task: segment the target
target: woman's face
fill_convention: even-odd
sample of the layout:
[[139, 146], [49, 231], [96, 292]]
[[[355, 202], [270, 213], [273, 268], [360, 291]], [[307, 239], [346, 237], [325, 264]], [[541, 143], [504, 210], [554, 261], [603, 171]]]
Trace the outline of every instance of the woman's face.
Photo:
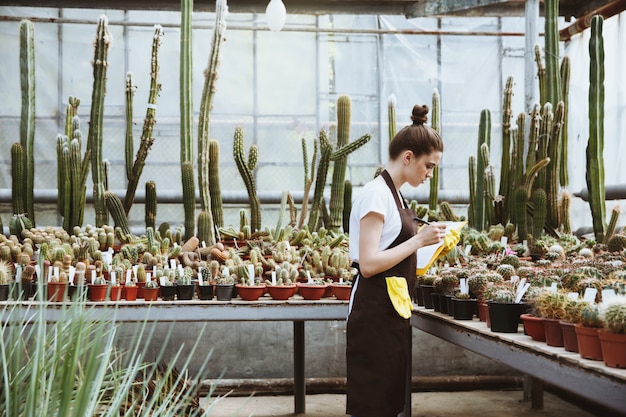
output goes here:
[[431, 178], [433, 174], [433, 170], [440, 162], [442, 155], [441, 151], [435, 151], [429, 154], [417, 157], [411, 153], [409, 163], [406, 172], [407, 181], [411, 186], [416, 187], [422, 184], [427, 180]]

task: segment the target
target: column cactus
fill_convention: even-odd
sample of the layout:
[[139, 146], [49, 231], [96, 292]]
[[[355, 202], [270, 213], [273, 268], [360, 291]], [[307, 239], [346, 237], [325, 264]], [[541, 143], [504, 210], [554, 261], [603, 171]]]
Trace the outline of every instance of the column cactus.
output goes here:
[[396, 133], [397, 126], [396, 117], [396, 110], [397, 100], [395, 95], [391, 94], [388, 99], [388, 126], [389, 142], [395, 137]]
[[195, 235], [195, 193], [192, 191], [195, 189], [194, 182], [194, 167], [192, 161], [187, 161], [182, 164], [182, 175], [184, 215], [184, 240], [187, 240]]
[[545, 50], [546, 74], [546, 88], [545, 101], [541, 104], [550, 103], [554, 106], [561, 100], [561, 86], [559, 60], [559, 30], [558, 26], [559, 10], [559, 0], [545, 0], [544, 3]]
[[330, 215], [330, 229], [336, 231], [340, 231], [343, 223], [344, 183], [346, 174], [348, 155], [369, 141], [371, 135], [365, 135], [354, 142], [349, 143], [350, 131], [351, 105], [350, 97], [346, 95], [340, 95], [337, 101], [337, 138], [336, 151], [330, 156], [333, 163], [333, 175], [331, 185], [331, 193], [329, 209]]
[[318, 221], [321, 213], [323, 198], [323, 193], [326, 181], [332, 150], [332, 145], [329, 141], [324, 130], [322, 130], [319, 135], [320, 149], [320, 158], [318, 166], [313, 198], [312, 204], [309, 216], [308, 225], [309, 230], [313, 231], [317, 230]]
[[589, 42], [590, 64], [589, 75], [590, 81], [588, 102], [589, 100], [589, 137], [586, 152], [586, 180], [589, 193], [589, 201], [593, 222], [593, 228], [595, 236], [597, 242], [603, 242], [606, 229], [606, 213], [603, 151], [604, 147], [604, 51], [602, 31], [603, 21], [602, 16], [594, 16], [591, 20], [591, 34]]
[[477, 165], [476, 156], [470, 155], [468, 159], [469, 194], [468, 219], [469, 226], [473, 228], [477, 228], [476, 211], [477, 193], [476, 189], [477, 179]]
[[511, 76], [507, 78], [505, 86], [503, 98], [502, 123], [502, 149], [500, 173], [499, 195], [503, 197], [497, 205], [497, 210], [498, 222], [504, 225], [508, 222], [508, 212], [506, 208], [509, 204], [510, 181], [509, 177], [511, 173], [511, 153], [512, 131], [511, 120], [513, 116], [512, 105], [512, 101], [514, 78]]
[[560, 148], [560, 158], [559, 179], [561, 187], [567, 187], [569, 184], [568, 161], [568, 125], [567, 121], [568, 119], [569, 99], [568, 101], [569, 93], [570, 69], [570, 62], [569, 57], [564, 56], [561, 63], [561, 95], [564, 108], [563, 110], [564, 114], [563, 118], [565, 122], [563, 124], [561, 133]]
[[237, 127], [235, 131], [234, 138], [233, 151], [235, 162], [244, 182], [248, 193], [251, 213], [250, 218], [250, 227], [253, 232], [260, 230], [261, 226], [261, 216], [260, 201], [257, 194], [254, 175], [254, 171], [258, 158], [258, 147], [254, 144], [250, 145], [247, 162], [244, 155], [244, 135], [242, 127]]
[[[158, 78], [159, 74], [159, 52], [163, 34], [163, 28], [159, 25], [155, 25], [155, 29], [153, 38], [151, 58], [150, 87], [148, 97], [148, 103], [140, 140], [140, 144], [129, 176], [124, 203], [124, 208], [126, 215], [128, 215], [134, 201], [136, 191], [145, 163], [148, 153], [153, 144], [156, 139], [152, 136], [154, 126], [156, 122], [157, 99], [161, 88]], [[132, 141], [132, 132], [129, 139]], [[127, 152], [129, 146], [127, 142]], [[127, 133], [127, 140], [128, 142], [128, 131]]]
[[481, 111], [479, 126], [477, 149], [476, 182], [476, 196], [474, 214], [475, 214], [475, 218], [473, 222], [475, 228], [482, 231], [485, 227], [485, 218], [484, 195], [485, 188], [484, 181], [484, 175], [486, 166], [485, 162], [481, 156], [481, 148], [483, 144], [490, 146], [491, 124], [491, 115], [489, 109], [485, 109]]
[[111, 35], [108, 30], [108, 19], [105, 15], [101, 15], [98, 21], [94, 52], [93, 69], [94, 80], [92, 94], [92, 104], [91, 108], [87, 148], [91, 155], [91, 165], [93, 185], [93, 195], [96, 227], [100, 227], [106, 224], [108, 221], [107, 209], [104, 196], [105, 192], [102, 167], [103, 118], [104, 108], [104, 100], [106, 89], [106, 76], [108, 65], [108, 52], [112, 39]]
[[315, 177], [315, 172], [318, 150], [318, 142], [314, 141], [314, 145], [313, 154], [310, 163], [310, 169], [309, 167], [308, 152], [305, 138], [302, 138], [301, 142], [302, 146], [303, 163], [304, 171], [304, 188], [302, 204], [299, 221], [297, 227], [301, 229], [308, 213], [308, 203], [310, 191]]
[[[189, 174], [185, 165], [193, 160], [193, 117], [192, 84], [192, 26], [193, 0], [181, 0], [180, 67], [180, 76], [179, 80], [180, 88], [180, 157], [184, 212], [184, 218], [186, 238], [191, 237], [195, 228], [195, 191], [193, 179], [190, 181], [184, 179]], [[193, 176], [193, 163], [191, 168]]]
[[564, 105], [563, 101], [559, 101], [556, 106], [553, 123], [548, 145], [548, 155], [552, 161], [546, 168], [546, 180], [545, 191], [547, 198], [547, 216], [546, 221], [550, 226], [558, 229], [561, 225], [561, 219], [559, 211], [559, 205], [558, 200], [560, 184], [559, 179], [562, 152], [561, 145], [561, 136], [562, 128], [565, 123], [564, 118]]
[[34, 156], [35, 118], [35, 73], [34, 32], [34, 26], [32, 22], [28, 20], [22, 20], [20, 23], [20, 76], [22, 97], [21, 98], [20, 143], [24, 152], [24, 160], [23, 191], [24, 209], [21, 213], [26, 213], [33, 224], [35, 224], [34, 198], [33, 194], [34, 190], [35, 165]]
[[211, 230], [211, 236], [210, 241], [213, 242], [214, 215], [211, 204], [215, 199], [215, 195], [211, 193], [210, 162], [210, 149], [209, 118], [213, 99], [216, 89], [216, 83], [220, 61], [221, 46], [224, 39], [224, 32], [226, 27], [225, 18], [227, 11], [226, 0], [218, 0], [216, 3], [216, 20], [213, 35], [210, 55], [207, 69], [205, 71], [205, 80], [200, 105], [198, 139], [198, 184], [200, 197], [201, 211], [206, 212], [202, 217], [203, 221], [207, 221], [211, 224], [202, 230]]
[[145, 205], [144, 209], [145, 213], [145, 222], [146, 228], [156, 229], [157, 198], [156, 185], [154, 181], [148, 181], [145, 185]]
[[[437, 89], [435, 89], [432, 95], [431, 127], [437, 132], [441, 134], [441, 114], [440, 97]], [[429, 210], [436, 210], [438, 202], [439, 180], [439, 165], [436, 165], [433, 169], [432, 176], [429, 182], [430, 189], [429, 198]]]
[[128, 221], [121, 199], [115, 194], [111, 191], [105, 191], [105, 203], [115, 223], [116, 228], [120, 229], [123, 236], [133, 236], [129, 226]]

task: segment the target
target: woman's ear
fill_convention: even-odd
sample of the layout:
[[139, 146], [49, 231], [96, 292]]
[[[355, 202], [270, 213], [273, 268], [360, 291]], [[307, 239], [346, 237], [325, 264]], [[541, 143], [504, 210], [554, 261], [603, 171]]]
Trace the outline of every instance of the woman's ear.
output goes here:
[[411, 161], [411, 160], [414, 156], [413, 152], [410, 150], [404, 150], [402, 154], [402, 159], [403, 163], [408, 165]]

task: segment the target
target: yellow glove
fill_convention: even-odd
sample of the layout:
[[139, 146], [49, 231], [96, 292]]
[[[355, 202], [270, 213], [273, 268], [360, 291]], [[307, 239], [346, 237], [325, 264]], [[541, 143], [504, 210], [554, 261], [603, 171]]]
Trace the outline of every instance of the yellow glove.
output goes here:
[[402, 277], [394, 277], [386, 277], [387, 292], [394, 307], [400, 316], [406, 319], [410, 318], [413, 307], [408, 289], [407, 280]]
[[457, 246], [460, 240], [460, 235], [458, 231], [454, 229], [449, 229], [443, 239], [443, 248], [440, 253], [439, 258], [444, 256]]

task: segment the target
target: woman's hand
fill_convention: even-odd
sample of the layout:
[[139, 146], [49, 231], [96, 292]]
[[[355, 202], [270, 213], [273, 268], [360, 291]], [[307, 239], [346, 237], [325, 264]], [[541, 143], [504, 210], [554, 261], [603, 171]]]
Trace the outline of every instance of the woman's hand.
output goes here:
[[419, 229], [415, 237], [419, 242], [418, 248], [421, 247], [440, 243], [446, 234], [446, 224], [436, 223], [436, 222], [424, 226]]

